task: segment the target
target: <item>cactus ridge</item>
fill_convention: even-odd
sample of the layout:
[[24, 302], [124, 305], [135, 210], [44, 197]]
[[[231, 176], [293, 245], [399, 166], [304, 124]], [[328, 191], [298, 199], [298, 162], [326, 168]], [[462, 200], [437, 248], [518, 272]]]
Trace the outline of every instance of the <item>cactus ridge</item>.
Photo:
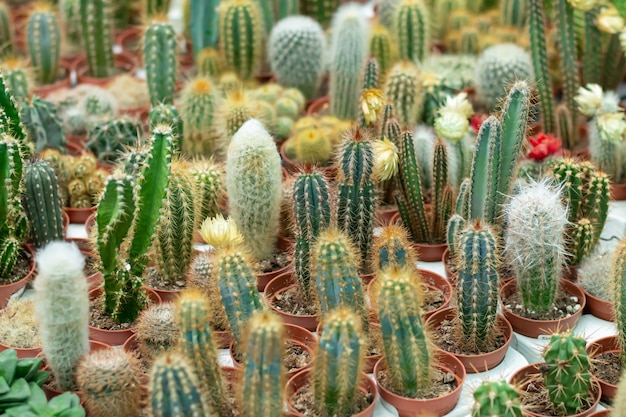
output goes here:
[[391, 67], [387, 75], [384, 89], [384, 96], [393, 104], [396, 117], [401, 125], [412, 126], [416, 124], [423, 104], [423, 95], [421, 89], [421, 83], [420, 72], [418, 68], [414, 63], [405, 60], [398, 62]]
[[393, 224], [383, 228], [378, 236], [374, 238], [373, 249], [373, 271], [380, 271], [392, 268], [409, 268], [417, 263], [416, 257], [409, 241], [409, 235], [407, 230], [402, 226]]

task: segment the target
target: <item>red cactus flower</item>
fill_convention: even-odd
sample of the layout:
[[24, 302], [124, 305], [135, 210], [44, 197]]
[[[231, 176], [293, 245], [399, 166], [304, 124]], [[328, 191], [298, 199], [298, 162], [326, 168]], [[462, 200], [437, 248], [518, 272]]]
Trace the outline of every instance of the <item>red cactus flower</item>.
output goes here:
[[527, 138], [532, 146], [532, 148], [528, 154], [528, 158], [532, 159], [539, 162], [552, 155], [557, 155], [561, 153], [562, 141], [558, 138], [551, 134], [540, 133], [535, 136]]
[[475, 113], [470, 119], [470, 124], [476, 134], [479, 130], [483, 122], [488, 118], [488, 114], [481, 114]]

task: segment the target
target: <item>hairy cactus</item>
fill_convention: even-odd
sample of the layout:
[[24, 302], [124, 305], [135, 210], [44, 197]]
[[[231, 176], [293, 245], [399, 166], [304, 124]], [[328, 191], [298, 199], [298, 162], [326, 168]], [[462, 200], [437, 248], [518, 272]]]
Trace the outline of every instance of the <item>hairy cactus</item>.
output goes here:
[[76, 375], [77, 388], [80, 392], [90, 416], [97, 417], [135, 417], [139, 412], [141, 396], [141, 387], [139, 361], [131, 354], [122, 349], [104, 349], [92, 351], [82, 359], [78, 367]]
[[28, 131], [29, 137], [35, 144], [35, 152], [38, 153], [48, 148], [55, 148], [64, 152], [66, 144], [65, 131], [63, 124], [57, 113], [56, 105], [35, 95], [29, 103], [24, 102], [20, 113], [22, 120]]
[[10, 9], [3, 1], [0, 5], [0, 56], [6, 56], [12, 54], [14, 49], [13, 40], [14, 40], [15, 32], [14, 26], [12, 20], [12, 16], [10, 12]]
[[319, 342], [313, 374], [313, 388], [315, 400], [315, 409], [325, 416], [344, 415], [350, 415], [354, 405], [355, 396], [362, 376], [366, 346], [360, 318], [350, 308], [341, 308], [331, 312], [324, 322], [324, 329]]
[[575, 415], [587, 409], [589, 405], [589, 392], [592, 380], [589, 370], [590, 362], [586, 350], [586, 340], [571, 333], [553, 334], [542, 355], [546, 363], [541, 368], [546, 387], [548, 391], [550, 401], [558, 413], [565, 415]]
[[195, 61], [197, 70], [199, 76], [209, 77], [213, 79], [217, 79], [222, 71], [223, 65], [221, 58], [216, 50], [212, 47], [204, 47], [196, 56]]
[[360, 93], [362, 85], [361, 80], [361, 75], [367, 56], [368, 26], [359, 4], [349, 3], [341, 6], [334, 15], [331, 29], [332, 35], [329, 58], [330, 62], [330, 84], [329, 88], [330, 112], [335, 116], [341, 119], [351, 120], [357, 117]]
[[125, 148], [141, 143], [143, 131], [142, 125], [140, 121], [123, 115], [122, 117], [110, 120], [107, 123], [94, 125], [89, 132], [89, 139], [87, 143], [87, 149], [92, 152], [101, 161], [109, 163], [115, 163]]
[[293, 87], [298, 89], [309, 99], [314, 99], [326, 69], [325, 61], [326, 47], [326, 39], [320, 24], [311, 18], [304, 16], [291, 16], [279, 21], [271, 31], [268, 44], [268, 57], [272, 72], [276, 77], [277, 82], [286, 87]]
[[175, 106], [161, 103], [151, 108], [148, 119], [149, 121], [150, 130], [160, 124], [168, 125], [172, 127], [172, 131], [176, 151], [181, 152], [183, 144], [183, 120], [178, 110]]
[[[617, 247], [614, 255], [611, 276], [612, 283], [611, 287], [613, 294], [613, 300], [614, 304], [613, 308], [619, 341], [621, 347], [626, 346], [626, 238], [623, 238]], [[626, 364], [626, 349], [620, 349], [620, 358], [622, 365]]]
[[[543, 0], [528, 0], [528, 21], [531, 43], [532, 61], [540, 99], [541, 113], [543, 131], [547, 133], [551, 133], [555, 132], [555, 125], [553, 105], [552, 80], [549, 72], [547, 51], [545, 21]], [[559, 135], [558, 136], [563, 139], [563, 136]]]
[[267, 259], [274, 253], [276, 240], [276, 233], [279, 223], [282, 175], [280, 157], [273, 139], [258, 120], [251, 119], [246, 122], [232, 138], [228, 151], [226, 162], [226, 187], [229, 199], [230, 216], [237, 225], [251, 251], [252, 256], [257, 260]]
[[194, 155], [199, 155], [203, 153], [212, 154], [215, 152], [216, 146], [215, 142], [216, 136], [213, 126], [214, 120], [214, 115], [218, 93], [215, 88], [213, 82], [210, 78], [202, 76], [191, 80], [187, 83], [181, 94], [181, 113], [184, 126], [184, 136], [183, 149], [187, 154]]
[[85, 48], [88, 66], [90, 75], [97, 78], [105, 78], [114, 75], [115, 67], [113, 53], [114, 27], [113, 23], [114, 5], [113, 0], [80, 0], [80, 6], [79, 8], [83, 42]]
[[150, 306], [141, 312], [137, 320], [135, 335], [140, 350], [143, 357], [150, 362], [163, 353], [173, 349], [176, 345], [178, 341], [178, 330], [176, 326], [174, 307], [173, 303], [169, 302]]
[[218, 26], [219, 22], [218, 13], [219, 0], [189, 0], [189, 29], [190, 39], [193, 45], [193, 52], [196, 59], [205, 47], [215, 48], [218, 40]]
[[25, 172], [25, 184], [26, 196], [24, 204], [29, 221], [34, 243], [36, 248], [41, 248], [50, 242], [56, 240], [64, 240], [64, 228], [61, 204], [57, 179], [53, 169], [47, 162], [40, 160], [32, 163], [27, 166]]
[[54, 9], [51, 4], [43, 3], [38, 3], [30, 15], [27, 24], [26, 32], [27, 36], [28, 48], [32, 65], [36, 68], [39, 82], [42, 84], [50, 84], [58, 80], [59, 68], [59, 63], [61, 44], [61, 31], [58, 19]]
[[271, 311], [258, 311], [251, 316], [247, 332], [245, 351], [245, 362], [242, 381], [237, 400], [241, 410], [241, 417], [255, 417], [259, 416], [276, 417], [283, 417], [284, 390], [282, 354], [284, 349], [285, 336], [285, 330], [282, 320]]
[[505, 381], [484, 381], [474, 392], [473, 396], [474, 400], [471, 413], [471, 417], [490, 417], [494, 416], [507, 417], [522, 417], [522, 407], [519, 394], [516, 389]]
[[189, 269], [189, 273], [187, 279], [189, 287], [200, 289], [205, 293], [209, 293], [214, 290], [217, 286], [216, 278], [213, 273], [213, 263], [212, 258], [207, 252], [200, 252], [193, 259]]
[[589, 131], [588, 133], [590, 158], [593, 163], [610, 177], [613, 183], [622, 184], [626, 182], [626, 153], [626, 149], [622, 145], [622, 134], [620, 131], [615, 135], [602, 134], [600, 128], [601, 124], [607, 125], [606, 121], [602, 124], [601, 120], [611, 120], [612, 117], [619, 118], [622, 116], [613, 112], [608, 114], [599, 114], [588, 123]]
[[143, 56], [146, 73], [148, 87], [152, 106], [156, 106], [161, 103], [166, 104], [172, 104], [177, 76], [177, 44], [176, 33], [172, 25], [166, 21], [154, 20], [145, 30], [143, 41]]
[[369, 41], [369, 49], [370, 55], [376, 58], [380, 69], [381, 79], [384, 79], [387, 73], [395, 62], [398, 55], [397, 46], [390, 31], [380, 23], [373, 28]]
[[192, 416], [202, 417], [210, 415], [207, 408], [205, 394], [201, 390], [193, 369], [186, 358], [180, 353], [172, 351], [165, 354], [155, 361], [150, 372], [150, 381], [149, 385], [150, 397], [150, 404], [153, 417], [183, 417]]
[[595, 251], [586, 258], [580, 265], [578, 272], [578, 281], [583, 288], [590, 294], [596, 297], [609, 302], [613, 303], [612, 278], [613, 259], [615, 253], [614, 249], [610, 250], [604, 249], [597, 247]]
[[73, 243], [53, 241], [36, 254], [39, 273], [34, 285], [35, 291], [35, 312], [39, 325], [39, 331], [42, 341], [42, 348], [48, 365], [54, 374], [56, 385], [60, 390], [74, 390], [76, 386], [75, 373], [81, 358], [89, 352], [89, 332], [88, 328], [89, 310], [88, 284], [83, 271], [85, 260], [77, 246]]
[[197, 159], [191, 163], [190, 170], [196, 184], [198, 196], [196, 204], [199, 205], [199, 212], [197, 216], [198, 223], [207, 218], [213, 217], [220, 212], [220, 205], [225, 193], [224, 174], [222, 166], [217, 164], [210, 159]]
[[384, 89], [384, 96], [393, 104], [396, 117], [402, 125], [412, 126], [416, 124], [422, 107], [423, 99], [423, 94], [421, 90], [421, 81], [420, 72], [417, 66], [413, 63], [409, 61], [400, 61], [391, 68], [386, 78]]
[[220, 3], [218, 7], [219, 19], [219, 37], [226, 67], [237, 74], [243, 80], [249, 80], [259, 71], [262, 63], [263, 53], [264, 26], [262, 12], [256, 0], [229, 0]]
[[428, 8], [423, 0], [400, 0], [395, 8], [394, 21], [394, 25], [399, 51], [400, 59], [407, 60], [417, 63], [421, 62], [425, 59], [429, 52], [430, 44], [430, 25], [431, 25]]

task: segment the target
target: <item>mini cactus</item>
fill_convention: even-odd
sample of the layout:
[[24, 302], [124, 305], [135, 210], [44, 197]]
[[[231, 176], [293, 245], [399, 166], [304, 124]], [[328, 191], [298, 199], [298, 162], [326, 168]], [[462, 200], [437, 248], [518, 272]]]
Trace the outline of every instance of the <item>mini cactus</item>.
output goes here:
[[398, 42], [399, 55], [402, 60], [408, 60], [417, 63], [424, 61], [429, 52], [430, 44], [430, 19], [428, 7], [422, 0], [400, 0], [396, 6], [394, 13], [394, 20], [393, 22]]
[[89, 132], [89, 139], [87, 143], [87, 149], [91, 151], [100, 161], [111, 163], [116, 162], [122, 152], [128, 147], [142, 142], [142, 138], [143, 130], [141, 122], [126, 116], [123, 116], [119, 118], [113, 119], [102, 125], [96, 125], [91, 128]]
[[372, 270], [379, 271], [396, 268], [409, 268], [413, 265], [416, 265], [417, 261], [408, 239], [409, 237], [408, 231], [403, 226], [392, 224], [383, 228], [378, 236], [374, 238], [373, 245], [373, 265]]
[[183, 149], [187, 154], [194, 155], [199, 155], [206, 152], [210, 155], [214, 153], [216, 148], [215, 140], [216, 134], [213, 127], [216, 102], [218, 95], [212, 80], [203, 76], [194, 78], [187, 83], [181, 94], [181, 113], [184, 126], [184, 134]]
[[245, 90], [238, 89], [226, 94], [216, 111], [216, 130], [219, 135], [219, 140], [216, 146], [221, 154], [226, 150], [230, 142], [233, 137], [246, 122], [251, 119], [258, 119], [268, 130], [271, 130], [269, 109], [273, 109], [269, 104], [261, 100], [255, 99], [251, 93]]
[[61, 120], [58, 116], [56, 106], [49, 101], [34, 96], [29, 103], [25, 102], [20, 113], [22, 120], [28, 131], [30, 140], [35, 142], [35, 152], [38, 153], [47, 148], [55, 148], [65, 152], [66, 141], [65, 134], [65, 130]]
[[285, 145], [285, 153], [290, 156], [299, 163], [309, 163], [316, 164], [320, 166], [325, 166], [332, 160], [333, 152], [333, 145], [329, 136], [322, 130], [316, 128], [302, 129], [296, 133], [289, 139]]
[[141, 387], [139, 361], [131, 354], [122, 349], [93, 350], [80, 361], [76, 374], [77, 388], [80, 392], [90, 416], [97, 417], [134, 417], [138, 415], [141, 396]]
[[34, 81], [34, 77], [32, 77], [32, 70], [34, 69], [27, 65], [25, 61], [19, 58], [14, 57], [10, 57], [3, 60], [2, 63], [5, 79], [8, 89], [14, 97], [14, 100], [23, 102], [28, 99], [30, 92], [30, 88]]
[[384, 88], [384, 96], [393, 104], [396, 117], [402, 125], [412, 126], [416, 124], [422, 107], [423, 99], [423, 94], [421, 90], [421, 81], [419, 69], [415, 64], [409, 61], [400, 61], [393, 66], [389, 71]]
[[165, 21], [154, 20], [146, 29], [143, 40], [143, 56], [150, 98], [152, 106], [156, 106], [161, 103], [166, 104], [172, 104], [177, 76], [177, 44], [176, 33], [172, 25]]
[[135, 336], [142, 355], [146, 360], [151, 361], [163, 353], [173, 349], [176, 345], [178, 341], [178, 330], [176, 326], [174, 307], [173, 303], [169, 302], [150, 306], [141, 312], [137, 320], [137, 324], [135, 332]]
[[113, 29], [113, 21], [114, 5], [111, 0], [80, 0], [80, 6], [79, 8], [82, 31], [82, 36], [85, 48], [90, 75], [97, 78], [105, 78], [113, 75], [115, 68], [113, 54], [113, 42], [114, 38]]
[[522, 28], [525, 27], [529, 12], [528, 12], [530, 0], [505, 0], [500, 3], [500, 24], [504, 26], [510, 26]]
[[484, 381], [474, 392], [473, 396], [474, 400], [471, 413], [471, 417], [489, 417], [493, 416], [508, 417], [522, 417], [522, 406], [520, 400], [520, 396], [516, 389], [505, 381]]
[[595, 251], [586, 258], [581, 264], [578, 270], [578, 280], [581, 286], [590, 294], [596, 297], [609, 302], [613, 303], [613, 292], [611, 289], [611, 284], [614, 250], [599, 249], [601, 247], [596, 247]]
[[58, 19], [54, 9], [51, 4], [43, 3], [38, 3], [35, 8], [31, 13], [28, 20], [26, 29], [27, 35], [28, 48], [32, 64], [37, 70], [38, 81], [42, 84], [50, 84], [57, 81], [59, 70], [59, 62], [61, 46], [61, 31]]

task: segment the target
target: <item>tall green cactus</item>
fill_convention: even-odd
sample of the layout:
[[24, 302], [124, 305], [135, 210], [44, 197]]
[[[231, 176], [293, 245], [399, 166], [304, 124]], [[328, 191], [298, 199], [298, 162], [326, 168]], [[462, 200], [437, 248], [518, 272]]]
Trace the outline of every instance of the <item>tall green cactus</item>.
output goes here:
[[60, 390], [75, 390], [76, 386], [75, 372], [82, 357], [89, 352], [89, 307], [88, 284], [83, 271], [85, 260], [83, 255], [74, 243], [59, 241], [53, 241], [36, 254], [39, 273], [34, 283], [35, 293], [35, 311], [42, 343], [42, 348], [48, 365], [54, 374], [56, 385]]
[[474, 392], [473, 396], [474, 400], [472, 408], [471, 417], [490, 417], [494, 416], [505, 417], [522, 417], [522, 407], [519, 394], [513, 386], [504, 381], [484, 381]]
[[381, 79], [385, 79], [385, 76], [397, 59], [397, 46], [389, 30], [381, 24], [377, 24], [372, 30], [372, 33], [369, 42], [369, 47], [370, 55], [376, 58], [380, 69]]
[[184, 127], [183, 151], [191, 156], [203, 154], [205, 149], [209, 155], [214, 153], [216, 149], [216, 135], [214, 127], [214, 115], [216, 107], [216, 102], [219, 93], [210, 77], [202, 76], [193, 79], [188, 82], [181, 93], [181, 114]]
[[414, 63], [405, 60], [397, 63], [389, 70], [383, 90], [386, 98], [393, 104], [396, 117], [402, 125], [412, 126], [417, 123], [423, 104], [423, 93], [421, 87], [421, 80], [419, 68]]
[[383, 228], [379, 234], [374, 239], [373, 258], [372, 262], [374, 270], [378, 272], [389, 269], [409, 267], [416, 264], [417, 260], [408, 240], [409, 235], [407, 230], [403, 226], [392, 224]]
[[62, 121], [58, 115], [56, 106], [50, 101], [34, 96], [30, 102], [24, 102], [20, 113], [22, 120], [28, 131], [30, 140], [35, 142], [35, 152], [38, 153], [48, 148], [54, 148], [66, 153], [65, 145], [66, 146], [65, 130]]
[[16, 101], [24, 102], [28, 99], [31, 80], [30, 74], [31, 70], [28, 66], [19, 59], [15, 59], [14, 61], [4, 61], [4, 73], [9, 91], [12, 93]]
[[552, 88], [552, 79], [549, 72], [547, 52], [546, 35], [543, 0], [528, 0], [528, 16], [531, 44], [531, 49], [534, 72], [540, 99], [541, 113], [543, 131], [547, 133], [555, 133], [555, 127]]
[[210, 160], [200, 158], [192, 162], [190, 169], [196, 183], [198, 190], [197, 205], [199, 205], [199, 212], [197, 216], [198, 221], [213, 217], [219, 213], [221, 203], [225, 193], [225, 189], [223, 167]]
[[12, 16], [10, 12], [10, 9], [3, 1], [0, 5], [0, 56], [5, 56], [13, 54], [14, 48], [13, 44], [15, 33]]
[[39, 160], [27, 165], [25, 172], [25, 184], [26, 196], [24, 204], [29, 221], [34, 243], [36, 248], [41, 248], [46, 245], [51, 241], [58, 240], [64, 240], [64, 228], [61, 203], [59, 195], [59, 188], [56, 175], [50, 164], [42, 160]]
[[146, 29], [143, 40], [143, 56], [150, 99], [152, 106], [156, 106], [161, 103], [166, 104], [172, 104], [177, 76], [177, 44], [176, 33], [172, 25], [166, 21], [154, 20]]
[[195, 58], [195, 62], [198, 73], [197, 75], [206, 76], [217, 80], [222, 72], [223, 66], [222, 62], [217, 50], [212, 47], [206, 47], [197, 54]]
[[156, 106], [152, 107], [149, 114], [149, 125], [151, 130], [159, 124], [171, 125], [172, 129], [176, 153], [182, 151], [183, 131], [183, 120], [178, 110], [175, 106], [160, 103]]
[[315, 408], [321, 415], [330, 416], [350, 415], [354, 405], [355, 398], [362, 376], [366, 346], [364, 342], [365, 338], [362, 331], [360, 318], [349, 308], [341, 308], [331, 312], [324, 322], [324, 327], [319, 342], [313, 373], [313, 389], [315, 400]]
[[114, 23], [113, 25], [114, 4], [112, 0], [80, 0], [80, 16], [83, 39], [90, 76], [97, 78], [105, 78], [113, 76], [115, 69], [113, 53]]
[[218, 40], [218, 23], [219, 25], [218, 9], [220, 2], [219, 0], [189, 0], [189, 25], [190, 39], [192, 43], [194, 56], [197, 57], [200, 52], [207, 47], [215, 48]]
[[301, 11], [303, 14], [313, 18], [325, 29], [327, 29], [332, 20], [333, 16], [340, 4], [340, 0], [300, 0], [301, 4]]
[[430, 41], [430, 29], [429, 11], [427, 6], [423, 0], [401, 0], [397, 5], [395, 9], [394, 22], [394, 27], [396, 31], [396, 38], [398, 41], [399, 54], [401, 59], [408, 60], [418, 63], [423, 61], [429, 55]]
[[626, 364], [626, 349], [622, 349], [626, 344], [626, 238], [622, 238], [615, 252], [613, 260], [611, 282], [611, 289], [613, 293], [613, 298], [614, 302], [613, 311], [615, 318], [620, 347], [620, 358], [622, 365]]
[[29, 54], [32, 64], [36, 69], [38, 79], [41, 84], [50, 84], [57, 81], [59, 73], [59, 63], [61, 44], [61, 32], [59, 22], [55, 12], [51, 5], [44, 3], [39, 3], [29, 17], [26, 30]]
[[529, 14], [528, 10], [529, 8], [529, 0], [504, 0], [500, 2], [500, 24], [504, 26], [511, 26], [519, 28], [524, 28]]

